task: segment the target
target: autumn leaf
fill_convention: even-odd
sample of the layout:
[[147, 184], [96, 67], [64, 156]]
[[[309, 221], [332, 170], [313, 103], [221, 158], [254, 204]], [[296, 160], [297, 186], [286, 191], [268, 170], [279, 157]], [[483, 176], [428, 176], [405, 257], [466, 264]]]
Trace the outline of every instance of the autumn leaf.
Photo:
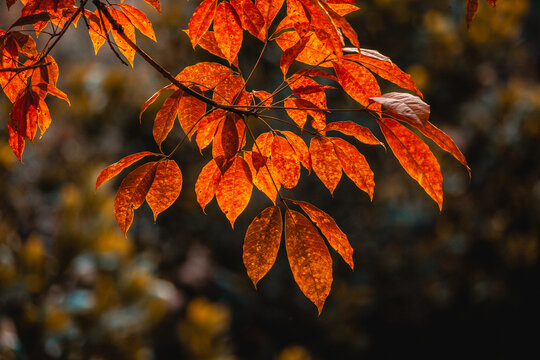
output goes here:
[[295, 204], [301, 207], [304, 212], [308, 215], [311, 220], [321, 231], [329, 243], [341, 256], [346, 263], [354, 270], [354, 265], [352, 256], [353, 254], [353, 250], [346, 235], [341, 230], [335, 222], [335, 221], [331, 216], [309, 203], [302, 201], [294, 201]]
[[265, 22], [264, 26], [260, 32], [264, 35], [260, 35], [261, 37], [266, 38], [266, 33], [270, 27], [274, 19], [278, 13], [282, 6], [285, 0], [255, 0], [255, 5], [259, 10]]
[[[126, 37], [130, 39], [134, 43], [136, 43], [135, 32], [135, 27], [131, 22], [121, 10], [114, 9], [110, 9], [110, 12], [114, 20], [121, 26]], [[133, 64], [136, 51], [128, 44], [116, 30], [112, 29], [111, 32], [117, 46], [121, 53], [124, 55], [133, 68]]]
[[292, 63], [296, 60], [298, 56], [304, 49], [310, 39], [311, 34], [300, 39], [292, 46], [284, 51], [281, 57], [280, 64], [280, 68], [285, 78], [287, 73], [287, 72]]
[[195, 189], [197, 200], [204, 213], [206, 206], [213, 198], [217, 190], [219, 184], [222, 177], [222, 174], [215, 161], [212, 159], [209, 163], [204, 166], [199, 175], [195, 185]]
[[236, 120], [232, 115], [227, 115], [223, 123], [223, 127], [220, 136], [221, 140], [221, 144], [223, 151], [224, 156], [227, 158], [232, 158], [236, 155], [239, 150], [240, 143], [238, 136], [239, 136], [236, 124]]
[[197, 45], [200, 39], [206, 32], [210, 26], [213, 20], [216, 13], [217, 5], [217, 0], [204, 0], [197, 8], [193, 14], [189, 22], [188, 29], [188, 35], [191, 41], [193, 48]]
[[[380, 96], [380, 88], [374, 76], [364, 66], [348, 61], [342, 61], [341, 63], [337, 62], [332, 62], [339, 81], [343, 88], [352, 98], [365, 107], [369, 107], [370, 103], [369, 98]], [[371, 109], [378, 110], [378, 108], [372, 106]]]
[[152, 24], [144, 13], [136, 8], [128, 4], [123, 3], [118, 5], [121, 7], [122, 11], [125, 15], [130, 21], [134, 27], [138, 29], [141, 33], [154, 41], [157, 41], [155, 35]]
[[161, 213], [172, 205], [176, 200], [181, 192], [182, 184], [182, 174], [176, 162], [172, 160], [164, 160], [158, 162], [155, 172], [154, 180], [146, 196], [146, 200], [153, 212], [155, 221], [159, 213]]
[[276, 205], [276, 198], [281, 185], [279, 181], [279, 176], [271, 158], [263, 157], [257, 150], [252, 152], [244, 152], [244, 158], [250, 168], [253, 175], [253, 184], [261, 191]]
[[423, 127], [428, 122], [430, 114], [430, 106], [417, 96], [411, 94], [398, 92], [390, 92], [378, 97], [371, 97], [370, 100], [377, 103], [381, 104], [386, 107], [385, 113], [397, 119], [418, 127]]
[[214, 28], [214, 34], [218, 45], [227, 60], [232, 64], [234, 61], [242, 44], [243, 38], [243, 33], [239, 17], [231, 4], [224, 1], [217, 6], [217, 10], [215, 16], [213, 28]]
[[178, 112], [180, 98], [182, 97], [182, 91], [178, 90], [165, 100], [163, 105], [157, 114], [154, 121], [153, 130], [153, 136], [159, 148], [161, 149], [161, 145], [171, 131]]
[[259, 39], [259, 40], [264, 41], [265, 39], [265, 34], [262, 30], [265, 26], [265, 20], [262, 15], [257, 6], [250, 0], [231, 0], [231, 3], [234, 8], [239, 16], [242, 24], [242, 28], [246, 30]]
[[296, 186], [300, 177], [300, 164], [295, 151], [286, 139], [279, 136], [274, 136], [272, 144], [272, 160], [278, 175], [278, 180], [285, 188], [290, 189]]
[[[188, 136], [190, 140], [194, 133], [197, 131], [199, 123], [204, 115], [206, 111], [206, 103], [192, 96], [184, 94], [180, 100], [178, 104], [178, 116], [179, 122], [183, 130]], [[198, 87], [194, 86], [192, 89], [197, 92], [201, 92]]]
[[280, 131], [280, 133], [284, 135], [291, 146], [294, 150], [298, 158], [304, 167], [311, 173], [311, 160], [308, 147], [302, 138], [292, 132], [288, 131]]
[[247, 230], [244, 241], [243, 250], [243, 261], [246, 268], [247, 272], [255, 287], [257, 287], [257, 283], [264, 277], [274, 264], [277, 256], [280, 244], [283, 225], [280, 210], [278, 206], [273, 206], [265, 209], [252, 221]]
[[346, 141], [340, 138], [327, 138], [333, 143], [335, 152], [345, 173], [356, 185], [360, 189], [366, 192], [372, 201], [373, 198], [374, 188], [375, 184], [374, 179], [374, 175], [364, 156], [352, 145]]
[[249, 166], [243, 158], [236, 156], [232, 164], [224, 174], [219, 184], [216, 195], [219, 206], [230, 222], [232, 227], [234, 228], [234, 223], [237, 217], [243, 212], [250, 200], [252, 189], [252, 175]]
[[311, 161], [313, 170], [332, 194], [340, 180], [342, 175], [341, 163], [334, 149], [333, 143], [323, 137], [315, 137], [311, 140], [310, 147]]
[[205, 148], [211, 143], [215, 135], [219, 125], [225, 117], [225, 113], [223, 110], [219, 109], [207, 115], [201, 119], [198, 126], [196, 138], [196, 142], [201, 152]]
[[391, 119], [385, 118], [377, 121], [389, 145], [399, 162], [409, 175], [415, 179], [434, 200], [442, 211], [443, 194], [442, 189], [442, 175], [437, 160], [426, 144], [418, 138], [415, 134], [399, 123]]
[[160, 155], [150, 152], [146, 151], [130, 155], [125, 157], [101, 171], [97, 178], [96, 183], [96, 190], [104, 183], [119, 174], [123, 170], [127, 167], [140, 160], [147, 156], [151, 156], [153, 155], [158, 156]]
[[325, 127], [324, 131], [338, 131], [344, 134], [348, 135], [353, 136], [359, 141], [365, 144], [374, 145], [380, 145], [384, 146], [372, 133], [369, 129], [361, 126], [351, 121], [339, 121], [330, 123]]
[[205, 90], [214, 88], [233, 73], [232, 69], [221, 64], [212, 62], [200, 62], [196, 64], [185, 68], [175, 77], [179, 81], [187, 83], [185, 85], [199, 85]]
[[303, 215], [296, 211], [287, 209], [285, 216], [285, 238], [287, 254], [290, 266], [295, 280], [301, 290], [307, 298], [315, 304], [320, 314], [330, 290], [332, 282], [332, 261], [327, 247], [319, 233], [313, 224]]
[[114, 200], [114, 212], [116, 220], [124, 234], [126, 234], [132, 222], [134, 213], [133, 210], [138, 208], [142, 205], [153, 182], [157, 167], [158, 162], [150, 162], [139, 167], [129, 174], [126, 177], [122, 182]]

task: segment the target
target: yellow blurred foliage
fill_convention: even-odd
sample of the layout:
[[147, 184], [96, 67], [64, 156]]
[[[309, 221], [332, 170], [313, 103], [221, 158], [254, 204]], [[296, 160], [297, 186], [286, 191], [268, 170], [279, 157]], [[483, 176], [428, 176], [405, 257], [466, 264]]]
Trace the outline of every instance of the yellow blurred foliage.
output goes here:
[[276, 359], [277, 360], [310, 360], [312, 359], [309, 353], [304, 347], [296, 345], [292, 346], [290, 346], [282, 350], [281, 352]]

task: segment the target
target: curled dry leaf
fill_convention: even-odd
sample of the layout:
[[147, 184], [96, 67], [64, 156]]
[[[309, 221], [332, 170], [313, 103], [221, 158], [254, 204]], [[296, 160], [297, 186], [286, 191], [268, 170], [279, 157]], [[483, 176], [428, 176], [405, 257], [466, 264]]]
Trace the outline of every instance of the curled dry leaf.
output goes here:
[[377, 97], [371, 97], [370, 100], [377, 103], [381, 104], [386, 107], [385, 113], [397, 119], [418, 127], [423, 127], [428, 122], [430, 114], [430, 106], [419, 97], [408, 93], [394, 92], [390, 92]]

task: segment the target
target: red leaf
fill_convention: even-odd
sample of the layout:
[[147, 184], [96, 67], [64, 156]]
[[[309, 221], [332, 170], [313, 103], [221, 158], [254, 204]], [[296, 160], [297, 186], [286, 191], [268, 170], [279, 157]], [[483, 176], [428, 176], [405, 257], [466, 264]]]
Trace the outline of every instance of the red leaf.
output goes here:
[[199, 175], [195, 185], [195, 190], [198, 202], [204, 212], [206, 206], [213, 198], [217, 190], [220, 181], [222, 176], [221, 172], [214, 160], [212, 160], [207, 164], [205, 165]]
[[374, 175], [364, 156], [358, 152], [358, 150], [352, 145], [346, 141], [340, 138], [328, 138], [333, 142], [336, 154], [339, 159], [344, 172], [356, 185], [360, 189], [366, 192], [372, 201], [373, 198], [374, 188], [375, 185], [374, 180]]
[[273, 141], [274, 134], [271, 132], [267, 132], [259, 135], [255, 141], [253, 145], [252, 150], [254, 152], [260, 152], [261, 155], [265, 157], [269, 157], [271, 154], [271, 148]]
[[293, 148], [285, 138], [279, 136], [275, 136], [272, 145], [272, 158], [278, 177], [279, 182], [286, 188], [290, 189], [296, 186], [300, 177], [300, 166], [298, 158]]
[[126, 176], [126, 177], [122, 182], [114, 200], [114, 212], [116, 220], [124, 234], [126, 234], [133, 220], [133, 210], [138, 208], [142, 205], [151, 186], [156, 172], [157, 162], [150, 162], [141, 166]]
[[321, 231], [330, 244], [341, 256], [346, 263], [354, 270], [353, 254], [353, 250], [346, 235], [341, 230], [335, 222], [335, 221], [331, 216], [309, 203], [301, 201], [295, 201], [293, 202], [302, 208], [302, 209]]
[[27, 89], [17, 99], [13, 105], [10, 115], [9, 126], [18, 134], [23, 137], [33, 140], [36, 134], [38, 125], [39, 97], [36, 93], [28, 89]]
[[158, 162], [153, 182], [146, 196], [146, 200], [153, 212], [155, 221], [159, 213], [160, 213], [170, 207], [176, 200], [181, 192], [182, 184], [182, 174], [176, 162], [172, 160], [165, 160]]
[[219, 206], [230, 222], [232, 227], [234, 227], [234, 223], [237, 217], [243, 212], [250, 200], [252, 189], [252, 175], [249, 166], [243, 158], [236, 156], [235, 160], [223, 176], [218, 187], [216, 196]]
[[19, 161], [22, 162], [22, 156], [24, 149], [25, 145], [25, 141], [23, 136], [22, 136], [18, 133], [8, 124], [9, 142], [9, 144], [13, 152], [16, 156]]
[[225, 158], [232, 158], [236, 155], [239, 150], [240, 143], [238, 136], [239, 136], [236, 124], [236, 120], [234, 116], [228, 115], [223, 123], [223, 127], [221, 133], [221, 144]]
[[[110, 8], [109, 10], [112, 16], [122, 27], [125, 35], [134, 43], [136, 43], [135, 32], [135, 28], [130, 21], [122, 11]], [[124, 55], [133, 68], [133, 63], [136, 51], [124, 40], [116, 30], [112, 29], [111, 32], [120, 52]]]
[[384, 146], [372, 133], [369, 129], [361, 126], [351, 121], [339, 121], [337, 122], [330, 123], [325, 127], [324, 131], [338, 131], [344, 134], [348, 135], [353, 136], [359, 141], [366, 144], [373, 145], [380, 145]]
[[85, 10], [85, 15], [88, 20], [89, 26], [88, 31], [89, 29], [89, 35], [93, 45], [96, 56], [101, 46], [106, 42], [108, 30], [110, 30], [110, 25], [103, 16], [103, 19], [106, 25], [109, 25], [109, 28], [104, 29], [97, 9], [95, 13], [93, 13]]
[[422, 141], [412, 132], [402, 125], [392, 119], [384, 118], [377, 121], [389, 145], [400, 163], [410, 176], [414, 178], [442, 209], [443, 196], [442, 187], [442, 176], [439, 164], [427, 145]]
[[[355, 100], [366, 108], [370, 105], [369, 99], [375, 96], [380, 96], [380, 88], [375, 78], [371, 73], [371, 72], [361, 65], [348, 61], [342, 61], [341, 63], [333, 62], [333, 65], [340, 83], [345, 91]], [[377, 111], [379, 107], [375, 107], [371, 106], [370, 108]]]
[[332, 194], [340, 180], [342, 175], [342, 170], [340, 161], [335, 151], [332, 143], [328, 139], [324, 138], [315, 137], [311, 139], [310, 147], [310, 151], [313, 170]]
[[216, 12], [217, 4], [217, 0], [204, 0], [197, 8], [193, 14], [189, 22], [188, 29], [188, 35], [191, 41], [193, 48], [197, 45], [200, 39], [206, 32], [214, 19]]
[[151, 152], [140, 152], [125, 157], [101, 171], [97, 178], [96, 183], [96, 190], [105, 182], [117, 175], [123, 170], [127, 167], [136, 162], [147, 156], [155, 155], [156, 156], [160, 156]]
[[466, 9], [466, 19], [467, 27], [469, 27], [472, 21], [478, 10], [478, 0], [467, 0]]
[[166, 99], [161, 108], [156, 115], [153, 128], [153, 136], [159, 148], [161, 149], [161, 145], [168, 135], [172, 128], [178, 111], [179, 103], [181, 97], [183, 92], [177, 89], [170, 97]]
[[243, 250], [243, 259], [247, 272], [255, 287], [258, 283], [274, 265], [279, 249], [283, 227], [280, 209], [276, 205], [265, 209], [252, 221], [247, 230], [244, 241]]
[[298, 212], [293, 210], [287, 210], [285, 214], [285, 238], [287, 254], [290, 266], [295, 280], [306, 297], [316, 305], [320, 314], [330, 290], [332, 282], [332, 261], [328, 249], [319, 233], [313, 224], [304, 216]]
[[430, 106], [417, 96], [408, 93], [394, 92], [390, 92], [378, 97], [371, 97], [370, 100], [381, 104], [387, 108], [386, 113], [397, 119], [418, 127], [423, 127], [428, 122], [430, 114]]
[[239, 18], [236, 12], [230, 3], [226, 2], [221, 2], [218, 6], [215, 16], [213, 28], [214, 28], [214, 34], [218, 45], [228, 61], [232, 64], [234, 61], [241, 47], [243, 38], [243, 33]]

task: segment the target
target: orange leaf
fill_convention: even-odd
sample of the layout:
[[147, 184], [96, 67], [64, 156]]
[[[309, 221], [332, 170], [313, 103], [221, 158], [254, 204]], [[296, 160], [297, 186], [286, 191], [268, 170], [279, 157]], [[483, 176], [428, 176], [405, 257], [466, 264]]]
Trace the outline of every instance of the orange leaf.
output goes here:
[[297, 135], [289, 131], [279, 131], [285, 136], [287, 140], [294, 150], [298, 158], [306, 169], [311, 173], [311, 160], [308, 148], [303, 139]]
[[[94, 13], [85, 10], [85, 15], [88, 20], [89, 29], [89, 35], [93, 45], [96, 55], [101, 47], [106, 41], [109, 29], [104, 29], [97, 9]], [[103, 18], [106, 25], [109, 25], [105, 18]]]
[[269, 93], [266, 91], [252, 91], [252, 94], [260, 100], [262, 102], [258, 104], [261, 105], [271, 105], [273, 102], [273, 96]]
[[[253, 178], [253, 184], [261, 191], [275, 204], [278, 191], [281, 186], [278, 179], [278, 175], [273, 164], [272, 159], [268, 158], [262, 159], [260, 154], [255, 151], [251, 152], [245, 152], [244, 157], [254, 175]], [[263, 164], [253, 164], [257, 162], [257, 158], [264, 161]]]
[[361, 126], [351, 121], [339, 121], [328, 124], [323, 131], [338, 131], [344, 134], [348, 135], [353, 136], [359, 141], [366, 144], [373, 145], [380, 145], [384, 146], [372, 133], [369, 129]]
[[286, 111], [290, 118], [297, 124], [300, 129], [304, 129], [303, 128], [307, 120], [308, 112], [305, 110], [297, 110], [291, 109], [299, 107], [303, 108], [307, 107], [312, 108], [312, 104], [309, 102], [302, 99], [296, 99], [292, 98], [294, 99], [289, 99], [285, 100], [284, 105], [287, 108]]
[[160, 1], [161, 0], [143, 0], [146, 2], [156, 9], [159, 12], [161, 12]]
[[[405, 89], [411, 90], [423, 98], [423, 95], [417, 87], [410, 75], [404, 72], [388, 58], [373, 50], [361, 49], [361, 53], [351, 54], [344, 57], [346, 59], [355, 61], [360, 63], [379, 76]], [[355, 49], [356, 53], [359, 50]]]
[[340, 180], [342, 175], [342, 170], [340, 161], [335, 151], [332, 143], [328, 139], [324, 138], [315, 137], [311, 139], [310, 147], [310, 151], [313, 170], [332, 194]]
[[230, 75], [218, 84], [217, 85], [214, 91], [213, 98], [216, 102], [230, 104], [234, 103], [236, 98], [237, 100], [240, 96], [239, 93], [243, 88], [244, 83], [242, 78], [237, 75]]
[[225, 173], [222, 178], [218, 187], [216, 196], [219, 206], [230, 222], [232, 227], [234, 227], [234, 223], [239, 214], [241, 214], [249, 202], [252, 190], [252, 175], [249, 166], [243, 158], [236, 156], [233, 163]]
[[232, 69], [218, 63], [208, 62], [200, 62], [196, 64], [185, 68], [176, 76], [176, 79], [182, 82], [198, 85], [204, 85], [202, 90], [212, 89], [233, 73]]
[[235, 9], [240, 18], [242, 24], [242, 28], [246, 30], [259, 39], [259, 40], [264, 41], [265, 39], [265, 32], [260, 30], [264, 29], [265, 24], [265, 20], [259, 10], [254, 4], [251, 0], [231, 0], [231, 3]]
[[120, 173], [124, 169], [132, 164], [145, 157], [153, 155], [160, 156], [151, 152], [145, 152], [141, 152], [127, 156], [115, 163], [102, 170], [98, 176], [96, 182], [96, 190], [104, 183]]
[[[122, 11], [114, 9], [108, 9], [113, 17], [123, 29], [125, 35], [134, 43], [136, 43], [135, 32], [135, 28], [130, 21]], [[120, 52], [124, 55], [133, 68], [133, 63], [136, 51], [124, 40], [116, 30], [112, 29], [111, 32]]]
[[316, 305], [320, 314], [330, 290], [332, 282], [332, 261], [328, 249], [319, 233], [313, 224], [304, 216], [298, 212], [293, 210], [287, 210], [285, 216], [285, 238], [287, 254], [290, 266], [295, 280], [306, 297]]
[[155, 101], [163, 91], [168, 90], [172, 90], [177, 89], [175, 85], [170, 84], [162, 88], [152, 95], [143, 105], [141, 109], [141, 111], [139, 115], [139, 120], [141, 119], [144, 112], [148, 107], [150, 105], [155, 102]]
[[126, 177], [122, 182], [114, 200], [114, 212], [116, 220], [124, 234], [126, 234], [132, 222], [134, 213], [133, 210], [138, 208], [142, 205], [151, 186], [156, 172], [157, 162], [150, 162], [139, 167], [129, 174]]
[[34, 92], [28, 89], [26, 89], [17, 99], [13, 105], [10, 115], [9, 125], [16, 133], [23, 137], [33, 140], [36, 134], [38, 125], [38, 118], [39, 96]]
[[379, 97], [373, 97], [369, 99], [383, 105], [388, 109], [384, 112], [397, 119], [406, 122], [417, 127], [423, 127], [428, 122], [430, 114], [430, 106], [417, 96], [408, 93], [394, 92], [386, 93]]
[[217, 190], [220, 181], [222, 176], [221, 172], [214, 160], [212, 160], [204, 166], [199, 175], [195, 185], [195, 190], [198, 202], [204, 212], [206, 206], [213, 198]]
[[[215, 137], [218, 141], [213, 142], [212, 150], [212, 154], [215, 159], [219, 156], [224, 156], [227, 161], [233, 158], [237, 151], [241, 148], [245, 145], [245, 140], [246, 130], [244, 122], [236, 115], [226, 116], [228, 117], [232, 117], [233, 123], [228, 125], [233, 125], [237, 129], [233, 131], [232, 126], [229, 129], [225, 129], [224, 127], [226, 119], [220, 123], [218, 127], [216, 132]], [[238, 150], [231, 155], [224, 151], [232, 152], [236, 142]], [[224, 142], [229, 148], [226, 150], [222, 147]], [[236, 135], [236, 141], [230, 137]], [[224, 130], [229, 133], [223, 133]]]
[[199, 123], [196, 138], [196, 142], [201, 152], [205, 148], [211, 143], [215, 135], [219, 125], [225, 116], [225, 111], [219, 109], [202, 118]]
[[[332, 53], [331, 50], [327, 49], [325, 44], [316, 36], [311, 36], [303, 51], [298, 56], [295, 60], [310, 65], [318, 65], [322, 67], [328, 67], [329, 63], [324, 61], [332, 57]], [[284, 50], [290, 48], [300, 40], [300, 37], [296, 31], [288, 31], [281, 34], [276, 40], [277, 44]], [[293, 25], [286, 22], [285, 18], [278, 28], [291, 26]]]
[[360, 189], [364, 191], [369, 195], [371, 200], [373, 199], [374, 185], [375, 187], [374, 179], [374, 175], [364, 156], [358, 152], [358, 150], [352, 145], [346, 141], [340, 138], [330, 138], [334, 145], [335, 151], [339, 159], [344, 172], [356, 185]]
[[[368, 100], [373, 97], [380, 95], [380, 88], [375, 78], [369, 70], [358, 64], [348, 61], [342, 61], [341, 63], [333, 62], [333, 65], [340, 83], [345, 91], [356, 101], [365, 107], [369, 106], [371, 102]], [[377, 110], [381, 107], [375, 107], [371, 106], [372, 109]]]
[[377, 121], [389, 145], [402, 166], [410, 176], [414, 178], [435, 201], [441, 210], [443, 201], [442, 182], [443, 180], [439, 164], [427, 145], [408, 129], [392, 119], [384, 118]]
[[318, 3], [326, 10], [326, 12], [330, 15], [331, 19], [341, 30], [346, 37], [351, 41], [352, 45], [359, 49], [360, 47], [357, 34], [356, 32], [349, 23], [343, 16], [339, 14], [330, 6], [325, 2], [322, 1]]
[[154, 41], [156, 41], [155, 34], [152, 25], [144, 13], [136, 8], [127, 4], [123, 3], [119, 5], [123, 12], [130, 21], [136, 28], [140, 30], [142, 34], [143, 34]]
[[451, 138], [446, 134], [428, 121], [423, 127], [417, 127], [423, 134], [431, 139], [440, 147], [451, 154], [466, 167], [470, 177], [471, 175], [471, 171], [468, 165], [465, 157]]
[[159, 213], [160, 213], [170, 207], [176, 200], [181, 192], [182, 184], [182, 174], [176, 162], [172, 160], [166, 160], [158, 162], [153, 182], [146, 196], [146, 200], [153, 212], [155, 221]]
[[280, 63], [280, 67], [282, 72], [285, 77], [290, 66], [295, 61], [298, 56], [304, 49], [312, 35], [308, 35], [300, 39], [292, 46], [284, 51], [281, 57]]
[[271, 132], [266, 132], [261, 134], [260, 134], [255, 141], [253, 145], [252, 150], [254, 152], [260, 152], [261, 155], [265, 157], [269, 157], [271, 154], [271, 148], [273, 140], [274, 134]]
[[177, 89], [171, 96], [166, 99], [161, 108], [158, 112], [154, 121], [153, 132], [153, 136], [159, 148], [161, 149], [161, 145], [168, 135], [172, 128], [178, 111], [179, 102], [183, 92]]
[[290, 189], [296, 186], [300, 177], [300, 164], [297, 156], [293, 148], [285, 138], [279, 136], [275, 136], [272, 143], [272, 158], [278, 177], [279, 182], [286, 188]]
[[301, 201], [295, 201], [293, 202], [302, 208], [302, 209], [321, 231], [328, 241], [331, 246], [338, 252], [346, 263], [354, 270], [353, 255], [353, 250], [346, 235], [341, 230], [331, 216], [309, 203]]
[[[200, 100], [196, 99], [195, 97], [184, 94], [184, 96], [180, 100], [178, 106], [178, 116], [179, 122], [183, 130], [188, 136], [189, 140], [197, 130], [198, 126], [197, 122], [199, 122], [206, 111], [206, 104]], [[192, 89], [200, 93], [200, 89], [197, 87], [193, 87]]]
[[189, 22], [188, 29], [188, 35], [191, 41], [193, 48], [197, 45], [201, 37], [205, 34], [213, 20], [216, 13], [217, 4], [217, 0], [204, 0], [197, 8], [193, 14]]
[[231, 4], [227, 2], [221, 2], [218, 6], [215, 16], [213, 28], [214, 28], [214, 34], [219, 47], [225, 56], [229, 63], [233, 63], [241, 47], [243, 38], [243, 33], [239, 17]]
[[274, 265], [278, 252], [280, 244], [283, 224], [280, 210], [278, 206], [273, 206], [265, 209], [252, 221], [247, 230], [244, 241], [243, 250], [243, 261], [247, 270], [248, 275], [256, 288], [258, 283]]
[[265, 26], [261, 29], [261, 33], [265, 35], [261, 36], [266, 39], [266, 33], [270, 27], [274, 19], [283, 5], [284, 0], [255, 0], [255, 4], [265, 21]]

